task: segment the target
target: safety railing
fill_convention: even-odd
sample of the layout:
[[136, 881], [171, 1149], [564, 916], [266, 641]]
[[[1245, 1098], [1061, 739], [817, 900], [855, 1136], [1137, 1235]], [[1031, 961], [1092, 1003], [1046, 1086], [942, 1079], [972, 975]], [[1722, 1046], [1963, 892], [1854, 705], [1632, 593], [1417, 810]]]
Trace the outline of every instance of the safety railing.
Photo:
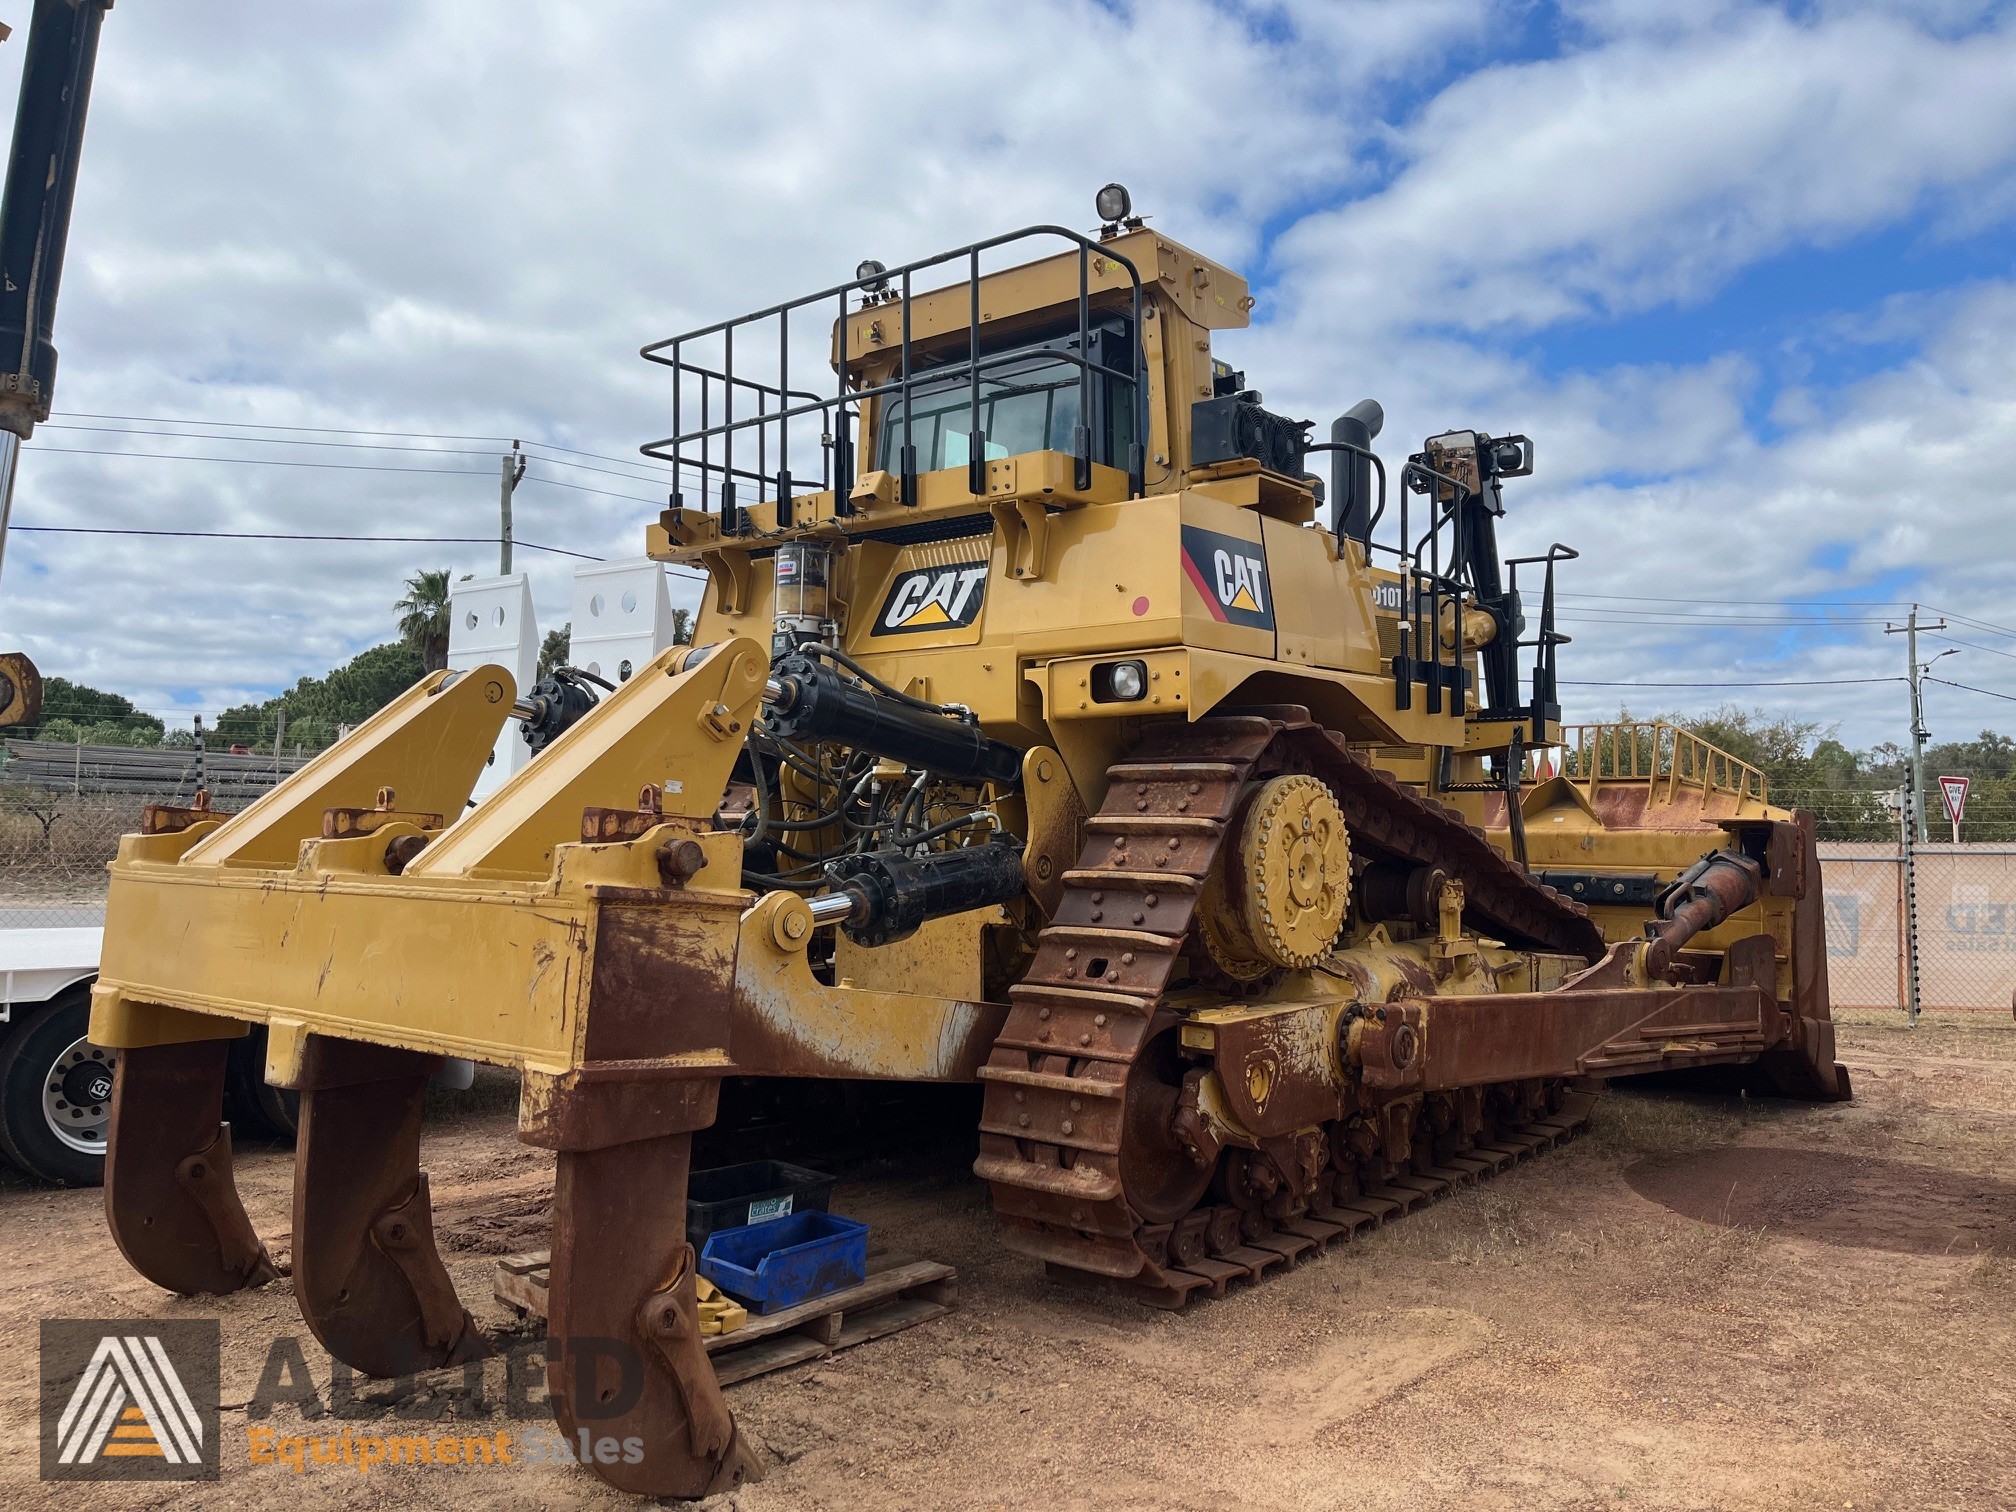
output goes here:
[[[1095, 398], [1095, 386], [1108, 379], [1123, 393], [1133, 421], [1125, 455], [1130, 497], [1141, 496], [1148, 395], [1140, 348], [1143, 289], [1135, 264], [1114, 250], [1065, 227], [1042, 225], [1015, 231], [897, 267], [863, 263], [854, 279], [805, 296], [647, 345], [640, 354], [673, 370], [672, 434], [642, 447], [643, 454], [672, 464], [674, 507], [684, 507], [689, 484], [698, 483], [702, 512], [719, 507], [725, 531], [747, 530], [740, 489], [751, 484], [755, 500], [776, 499], [779, 527], [791, 525], [799, 492], [832, 492], [836, 516], [853, 514], [849, 493], [858, 476], [857, 426], [867, 402], [880, 399], [901, 430], [894, 457], [900, 503], [917, 504], [916, 398], [921, 387], [939, 396], [963, 379], [967, 389], [965, 446], [971, 493], [984, 493], [989, 436], [982, 411], [987, 373], [1029, 359], [1026, 349], [983, 351], [982, 255], [1027, 239], [1059, 239], [1077, 251], [1076, 348], [1048, 347], [1043, 359], [1077, 369], [1078, 411], [1071, 441], [1079, 488], [1089, 487], [1095, 454], [1090, 418], [1109, 407]], [[912, 337], [913, 283], [929, 270], [962, 263], [968, 315], [963, 353], [946, 354], [945, 332], [932, 336], [923, 355]], [[1093, 258], [1124, 271], [1130, 322], [1123, 367], [1094, 358]], [[847, 355], [849, 315], [892, 303], [898, 327], [893, 377], [865, 384]], [[797, 315], [798, 342], [809, 342], [808, 320], [824, 310], [833, 312], [831, 347], [823, 353], [794, 352], [793, 316]], [[807, 367], [831, 369], [834, 382], [805, 380]], [[937, 297], [963, 286], [957, 282], [923, 292]], [[750, 377], [751, 355], [760, 351], [761, 377]], [[818, 455], [808, 466], [807, 448], [816, 444]]]
[[[1683, 788], [1730, 795], [1741, 801], [1768, 802], [1765, 773], [1686, 730], [1661, 721], [1571, 725], [1561, 730], [1565, 748], [1560, 757], [1560, 773], [1579, 785], [1591, 800], [1605, 783], [1650, 783], [1649, 803], [1671, 802]], [[1536, 753], [1536, 761], [1547, 761], [1546, 753]]]
[[[1424, 686], [1426, 712], [1440, 715], [1447, 704], [1462, 712], [1470, 682], [1461, 621], [1466, 598], [1480, 595], [1479, 567], [1496, 577], [1495, 549], [1475, 540], [1474, 510], [1486, 508], [1478, 490], [1414, 457], [1402, 465], [1397, 480], [1396, 542], [1376, 538], [1388, 508], [1388, 473], [1382, 460], [1372, 450], [1343, 441], [1309, 444], [1305, 452], [1344, 452], [1367, 461], [1377, 476], [1377, 500], [1363, 538], [1369, 554], [1395, 557], [1401, 579], [1400, 647], [1392, 660], [1397, 709], [1411, 709], [1415, 685]], [[1535, 652], [1528, 700], [1512, 698], [1501, 706], [1480, 708], [1478, 717], [1529, 720], [1532, 741], [1544, 740], [1547, 726], [1559, 717], [1556, 647], [1573, 640], [1555, 629], [1555, 566], [1580, 554], [1556, 542], [1544, 555], [1507, 560], [1504, 605], [1512, 620], [1513, 646]], [[1543, 570], [1542, 605], [1538, 624], [1531, 638], [1517, 639], [1523, 616], [1517, 578], [1520, 566], [1538, 566]], [[1410, 495], [1425, 494], [1430, 518], [1417, 539]], [[1508, 682], [1517, 682], [1516, 659]]]

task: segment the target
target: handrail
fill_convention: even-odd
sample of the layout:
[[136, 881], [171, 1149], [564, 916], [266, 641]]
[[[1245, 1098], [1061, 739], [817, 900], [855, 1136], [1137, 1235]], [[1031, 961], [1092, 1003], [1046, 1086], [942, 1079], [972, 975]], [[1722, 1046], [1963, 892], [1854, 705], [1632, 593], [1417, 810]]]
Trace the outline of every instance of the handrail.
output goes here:
[[[1094, 374], [1128, 385], [1134, 422], [1126, 458], [1130, 497], [1141, 497], [1148, 426], [1146, 369], [1142, 345], [1143, 285], [1135, 263], [1116, 249], [1063, 226], [1037, 224], [889, 269], [877, 267], [826, 289], [649, 344], [639, 351], [646, 360], [673, 368], [672, 435], [643, 445], [642, 454], [674, 465], [672, 506], [682, 507], [681, 471], [698, 469], [706, 501], [709, 479], [718, 477], [723, 530], [746, 530], [747, 518], [737, 508], [738, 479], [776, 490], [780, 526], [790, 524], [793, 483], [790, 462], [790, 422], [816, 414], [823, 419], [819, 480], [834, 493], [836, 515], [853, 513], [847, 494], [856, 476], [856, 441], [851, 428], [864, 401], [892, 396], [901, 400], [900, 503], [916, 504], [917, 459], [911, 431], [914, 390], [964, 376], [968, 385], [968, 468], [972, 493], [984, 494], [987, 456], [981, 417], [981, 374], [1023, 355], [1006, 351], [982, 355], [981, 253], [1035, 236], [1061, 239], [1078, 251], [1077, 350], [1049, 352], [1051, 359], [1078, 368], [1079, 418], [1072, 438], [1078, 488], [1091, 486]], [[911, 326], [913, 275], [963, 259], [970, 305], [965, 358], [919, 372], [915, 366]], [[889, 383], [851, 388], [846, 351], [850, 295], [860, 291], [864, 310], [890, 297], [901, 300], [897, 376]], [[1132, 322], [1127, 370], [1099, 362], [1091, 357], [1091, 260], [1094, 256], [1125, 271], [1130, 284]], [[831, 396], [791, 387], [790, 377], [790, 314], [828, 301], [836, 302], [836, 379]], [[776, 383], [755, 382], [735, 371], [736, 331], [773, 318], [777, 322]], [[690, 343], [719, 337], [719, 367], [702, 367], [686, 354]], [[756, 468], [736, 464], [735, 437], [752, 429], [756, 431]], [[700, 424], [694, 429], [684, 411], [686, 380], [698, 380]], [[757, 413], [736, 415], [737, 390], [754, 391]], [[770, 466], [769, 437], [776, 436], [775, 470]], [[685, 450], [696, 443], [701, 451], [697, 462]], [[718, 387], [720, 404], [718, 418], [712, 401]]]
[[1578, 784], [1592, 801], [1604, 783], [1647, 783], [1649, 802], [1672, 801], [1683, 787], [1728, 794], [1742, 801], [1768, 802], [1768, 783], [1764, 773], [1692, 732], [1665, 721], [1623, 721], [1562, 726], [1561, 775]]

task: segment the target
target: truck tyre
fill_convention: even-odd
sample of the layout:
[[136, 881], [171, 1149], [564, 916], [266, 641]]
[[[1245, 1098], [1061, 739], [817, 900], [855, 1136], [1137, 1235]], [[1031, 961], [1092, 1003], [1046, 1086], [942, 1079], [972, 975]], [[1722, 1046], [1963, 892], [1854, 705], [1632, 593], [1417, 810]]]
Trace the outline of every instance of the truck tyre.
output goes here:
[[297, 1133], [299, 1093], [269, 1085], [264, 1076], [268, 1028], [263, 1024], [254, 1024], [248, 1036], [232, 1042], [227, 1060], [224, 1112], [236, 1138], [273, 1140], [292, 1143]]
[[44, 1182], [67, 1186], [101, 1185], [109, 1124], [115, 1053], [88, 1042], [89, 985], [74, 988], [30, 1014], [0, 1042], [0, 1153], [29, 1175]]

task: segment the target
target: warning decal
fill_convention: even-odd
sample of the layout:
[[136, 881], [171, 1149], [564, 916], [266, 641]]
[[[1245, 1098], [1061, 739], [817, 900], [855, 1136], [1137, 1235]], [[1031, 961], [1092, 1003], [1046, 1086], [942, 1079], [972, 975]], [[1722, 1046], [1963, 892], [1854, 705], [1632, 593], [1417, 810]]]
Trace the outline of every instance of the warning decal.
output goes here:
[[1182, 527], [1183, 566], [1186, 573], [1216, 620], [1254, 628], [1273, 630], [1275, 623], [1269, 583], [1262, 545], [1187, 524]]

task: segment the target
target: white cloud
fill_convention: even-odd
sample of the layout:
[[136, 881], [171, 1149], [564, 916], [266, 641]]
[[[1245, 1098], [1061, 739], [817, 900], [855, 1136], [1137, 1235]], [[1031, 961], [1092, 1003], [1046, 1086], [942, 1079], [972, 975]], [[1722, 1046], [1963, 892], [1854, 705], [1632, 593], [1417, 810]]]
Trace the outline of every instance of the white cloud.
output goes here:
[[1300, 296], [1291, 314], [1358, 334], [1390, 329], [1399, 320], [1475, 332], [1519, 331], [1705, 298], [1738, 269], [1797, 245], [1823, 245], [1904, 219], [1931, 202], [2004, 191], [2016, 159], [2016, 32], [2002, 28], [1947, 41], [1885, 15], [1858, 13], [1801, 26], [1770, 10], [1747, 12], [1741, 23], [1653, 38], [1634, 34], [1563, 58], [1484, 69], [1451, 84], [1395, 140], [1405, 166], [1383, 192], [1302, 221], [1283, 240], [1277, 259]]
[[[1517, 354], [1517, 335], [1625, 311], [1690, 308], [1756, 260], [1893, 226], [2006, 210], [2016, 155], [2016, 42], [1978, 6], [1823, 5], [1801, 23], [1758, 5], [1571, 5], [1558, 58], [1484, 65], [1523, 9], [1489, 0], [1233, 7], [1193, 0], [1115, 9], [1088, 3], [553, 7], [454, 0], [251, 7], [213, 2], [115, 9], [106, 26], [59, 327], [63, 410], [538, 439], [623, 457], [666, 427], [663, 376], [635, 357], [643, 341], [825, 285], [871, 254], [893, 263], [1036, 220], [1090, 221], [1090, 191], [1119, 177], [1162, 230], [1268, 277], [1262, 326], [1227, 345], [1274, 402], [1322, 420], [1369, 392], [1388, 403], [1388, 456], [1451, 424], [1534, 434], [1542, 476], [1512, 492], [1509, 545], [1579, 544], [1581, 591], [1717, 597], [1836, 591], [1891, 568], [1923, 573], [1925, 594], [1990, 618], [2006, 562], [1995, 461], [2016, 389], [2002, 354], [2016, 330], [2004, 288], [1913, 297], [1816, 325], [1801, 345], [1806, 393], [1779, 399], [1768, 436], [1745, 422], [1766, 380], [1744, 354], [1550, 374]], [[0, 641], [25, 644], [47, 666], [147, 703], [213, 709], [316, 672], [389, 632], [400, 578], [418, 565], [489, 571], [490, 549], [18, 536], [9, 546]], [[162, 439], [47, 430], [29, 448], [15, 507], [20, 523], [481, 535], [494, 524], [495, 442], [446, 442], [444, 455], [190, 444], [186, 452], [444, 468], [445, 476], [58, 456], [57, 447], [175, 448]], [[1704, 675], [1891, 667], [1885, 641], [1803, 653], [1754, 641], [1675, 651], [1671, 627], [1611, 624], [1573, 647], [1574, 677], [1677, 677], [1677, 656]], [[654, 487], [540, 462], [518, 500], [519, 537], [614, 555], [635, 550]], [[1903, 366], [1841, 393], [1826, 378], [1834, 350], [1870, 340], [1920, 348]], [[567, 599], [566, 563], [520, 557], [551, 620]], [[1881, 739], [1875, 690], [1841, 702], [1864, 738]], [[1852, 552], [1845, 569], [1813, 565], [1822, 541]], [[1301, 219], [1268, 247], [1259, 228]]]

